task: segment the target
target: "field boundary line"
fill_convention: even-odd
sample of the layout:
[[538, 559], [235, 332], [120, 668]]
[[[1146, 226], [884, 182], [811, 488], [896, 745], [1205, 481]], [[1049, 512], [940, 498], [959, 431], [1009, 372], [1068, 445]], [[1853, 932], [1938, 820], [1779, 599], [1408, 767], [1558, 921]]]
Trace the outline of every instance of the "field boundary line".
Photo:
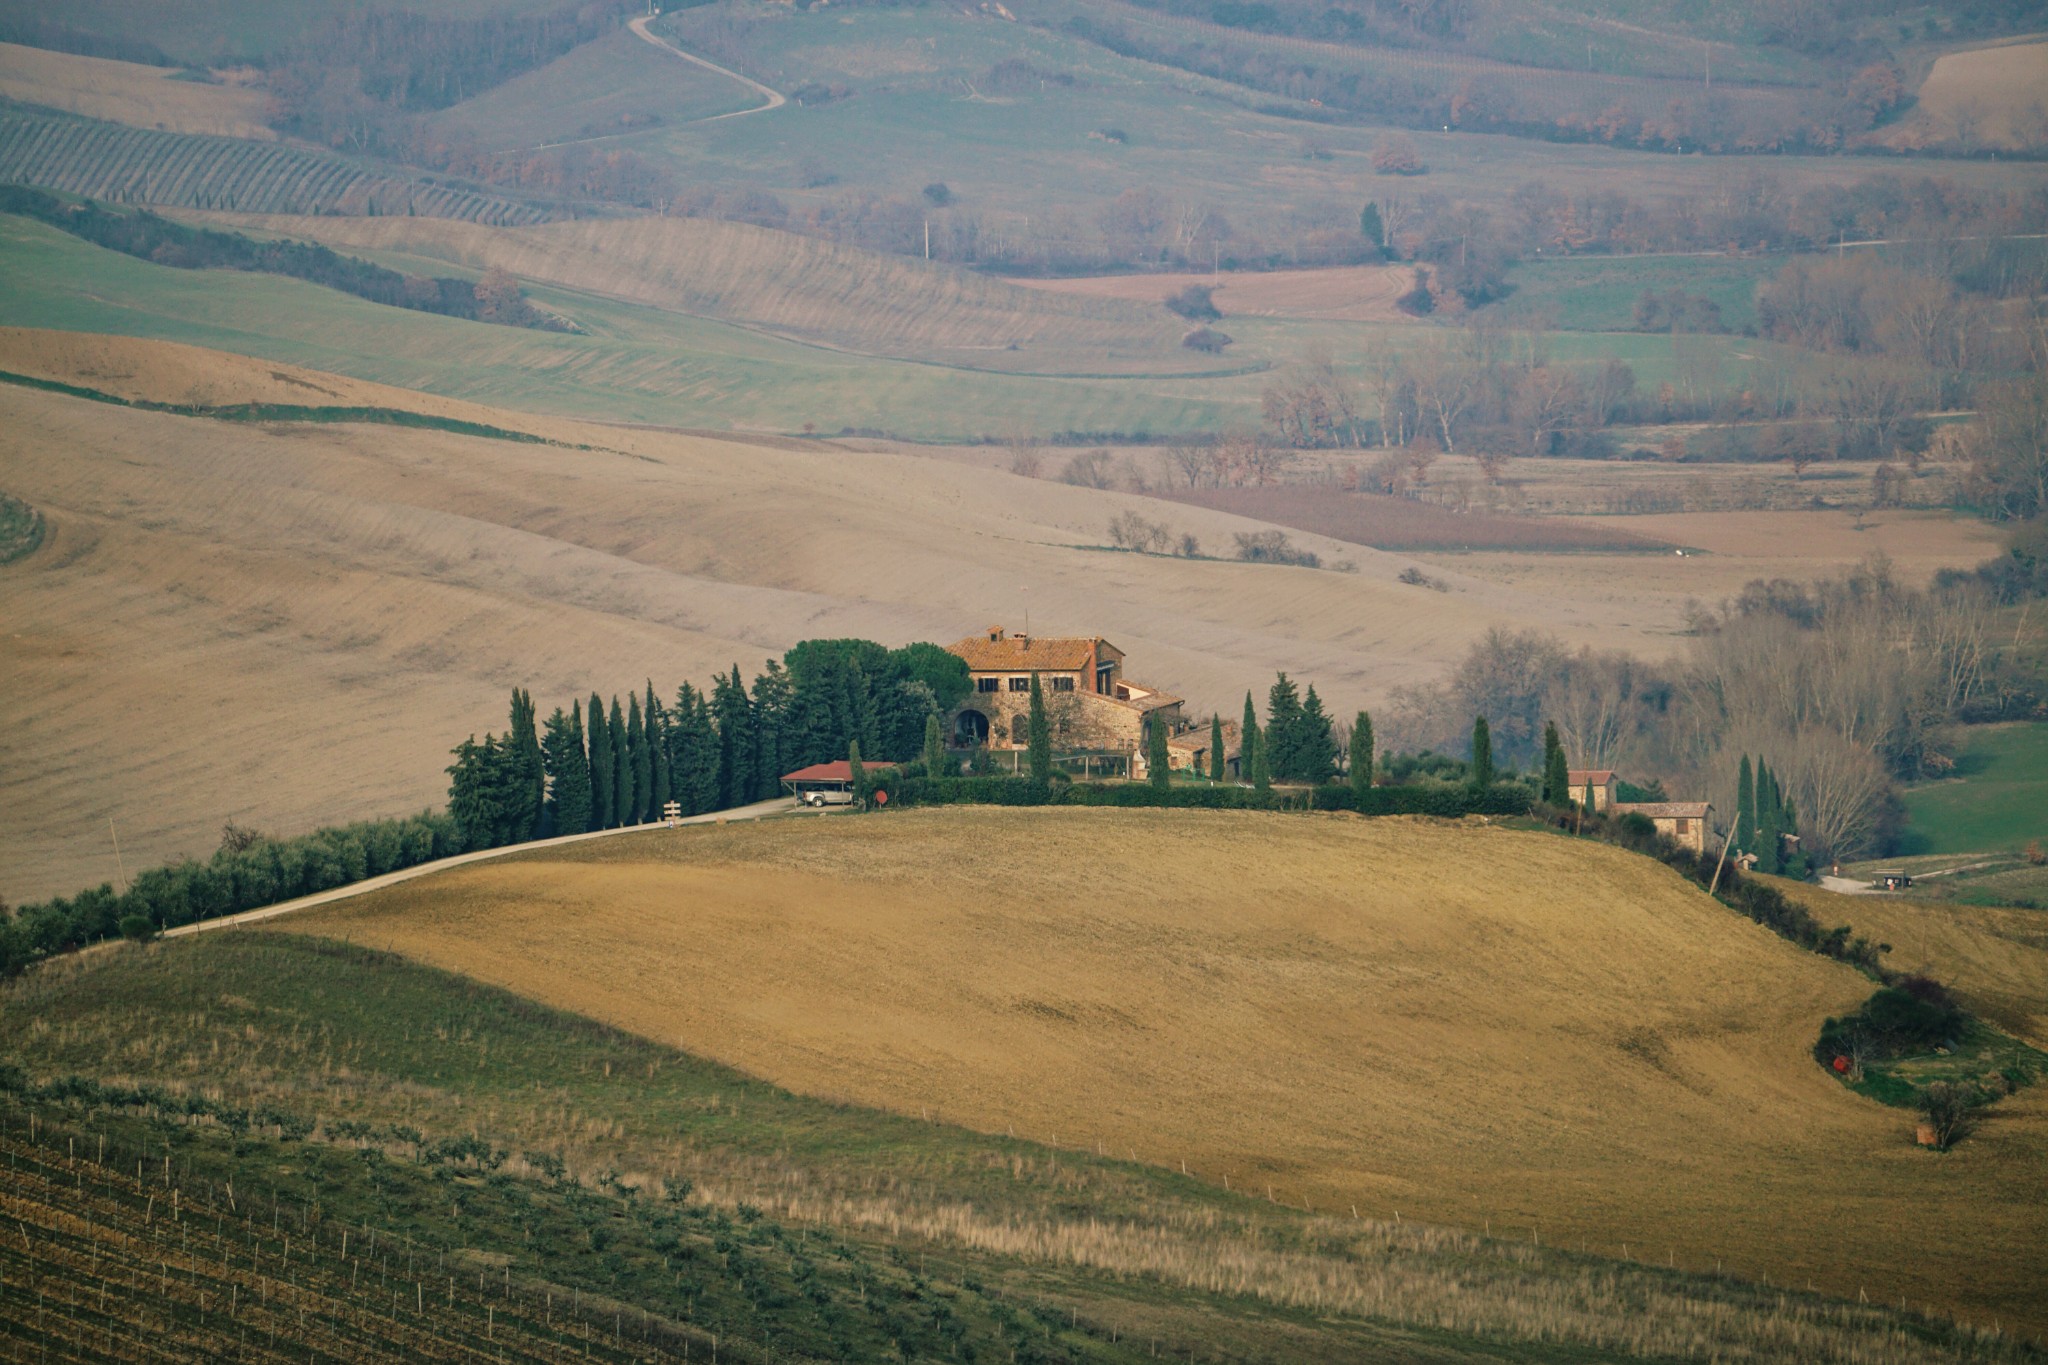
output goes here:
[[691, 121], [700, 124], [764, 112], [782, 107], [788, 102], [786, 96], [768, 86], [685, 50], [668, 40], [650, 32], [651, 16], [643, 16], [630, 21], [628, 27], [641, 39], [682, 59], [743, 84], [766, 98], [768, 103], [752, 108], [715, 115]]
[[550, 849], [605, 837], [662, 830], [674, 827], [764, 818], [795, 808], [794, 798], [781, 797], [740, 807], [683, 818], [673, 827], [661, 821], [523, 842], [453, 855], [273, 905], [218, 918], [196, 921], [165, 930], [161, 937], [170, 938], [258, 922], [379, 890], [408, 880], [461, 866], [530, 850]]

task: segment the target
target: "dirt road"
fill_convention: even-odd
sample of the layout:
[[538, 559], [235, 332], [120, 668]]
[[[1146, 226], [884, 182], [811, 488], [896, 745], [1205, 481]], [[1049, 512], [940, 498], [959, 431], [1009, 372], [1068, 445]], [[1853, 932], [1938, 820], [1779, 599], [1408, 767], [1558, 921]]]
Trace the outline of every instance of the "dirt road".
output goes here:
[[686, 61], [739, 82], [765, 97], [766, 103], [755, 108], [711, 116], [695, 122], [711, 122], [763, 112], [781, 107], [787, 103], [787, 98], [779, 92], [763, 84], [693, 54], [650, 32], [651, 16], [644, 16], [630, 21], [629, 27], [641, 39]]

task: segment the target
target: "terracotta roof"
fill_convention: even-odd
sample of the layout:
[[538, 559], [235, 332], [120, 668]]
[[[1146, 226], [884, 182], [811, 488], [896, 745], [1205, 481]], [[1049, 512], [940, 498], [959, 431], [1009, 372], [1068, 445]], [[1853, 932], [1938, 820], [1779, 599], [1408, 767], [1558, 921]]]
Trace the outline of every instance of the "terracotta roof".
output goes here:
[[1008, 636], [992, 640], [987, 633], [965, 638], [948, 647], [949, 651], [962, 658], [972, 672], [1078, 671], [1088, 668], [1103, 637], [1053, 638]]
[[1709, 802], [1663, 802], [1659, 803], [1615, 803], [1611, 809], [1616, 814], [1640, 814], [1650, 818], [1686, 818], [1705, 819], [1711, 807]]
[[[852, 782], [852, 773], [849, 759], [812, 765], [782, 776], [781, 781], [790, 783], [801, 782]], [[863, 762], [863, 769], [870, 772], [893, 769], [897, 765], [891, 762]]]
[[1153, 688], [1125, 680], [1123, 685], [1148, 694], [1144, 696], [1128, 698], [1112, 697], [1108, 699], [1145, 711], [1164, 708], [1184, 702], [1184, 698]]
[[1616, 773], [1612, 770], [1568, 770], [1568, 785], [1586, 785], [1589, 777], [1593, 785], [1606, 785], [1614, 780]]
[[[1170, 736], [1167, 741], [1168, 748], [1194, 751], [1208, 749], [1211, 736], [1210, 726], [1201, 724], [1180, 735]], [[1226, 757], [1239, 751], [1238, 735], [1239, 725], [1235, 722], [1226, 722], [1224, 726], [1223, 746]]]

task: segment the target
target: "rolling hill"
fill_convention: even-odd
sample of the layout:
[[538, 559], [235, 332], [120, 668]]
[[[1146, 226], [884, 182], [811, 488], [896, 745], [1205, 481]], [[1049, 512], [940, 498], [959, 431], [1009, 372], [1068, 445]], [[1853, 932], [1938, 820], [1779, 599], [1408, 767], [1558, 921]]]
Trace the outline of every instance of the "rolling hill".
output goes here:
[[1967, 1319], [2042, 1326], [2048, 1113], [2038, 1088], [2002, 1105], [1980, 1135], [1944, 1159], [1914, 1149], [1907, 1116], [1846, 1092], [1810, 1060], [1819, 1021], [1869, 994], [1866, 978], [1784, 943], [1635, 856], [1546, 834], [1420, 822], [1211, 813], [955, 810], [667, 832], [519, 856], [390, 889], [277, 925], [399, 952], [705, 1055], [805, 1093], [1148, 1162], [1308, 1209], [1427, 1219], [1564, 1247], [1931, 1306]]

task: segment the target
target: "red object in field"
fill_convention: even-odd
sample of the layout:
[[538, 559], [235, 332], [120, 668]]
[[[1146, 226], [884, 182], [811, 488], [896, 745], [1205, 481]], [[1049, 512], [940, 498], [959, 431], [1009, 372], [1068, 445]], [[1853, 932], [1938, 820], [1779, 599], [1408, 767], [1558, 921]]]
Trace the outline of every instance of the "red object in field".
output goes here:
[[889, 793], [885, 790], [879, 790], [874, 795], [874, 800], [877, 805], [885, 806], [888, 802], [889, 798]]
[[1831, 1066], [1839, 1074], [1846, 1074], [1850, 1068], [1850, 1061], [1846, 1057], [1838, 1056], [1833, 1059]]

